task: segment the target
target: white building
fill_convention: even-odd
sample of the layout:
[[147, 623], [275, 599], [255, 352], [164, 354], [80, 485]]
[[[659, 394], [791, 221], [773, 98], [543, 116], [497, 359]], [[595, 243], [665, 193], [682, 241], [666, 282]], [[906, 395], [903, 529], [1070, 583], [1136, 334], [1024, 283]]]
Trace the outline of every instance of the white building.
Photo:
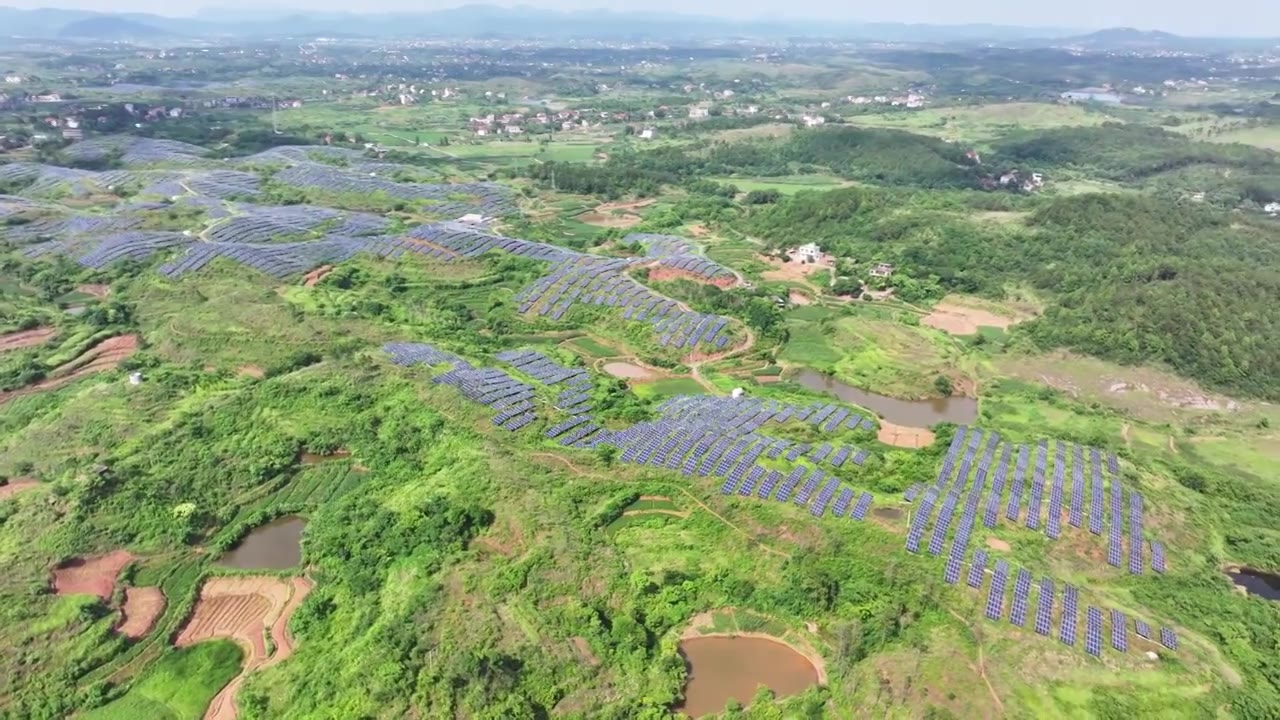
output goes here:
[[819, 246], [815, 243], [808, 243], [795, 249], [793, 254], [795, 258], [803, 262], [811, 263], [818, 262], [822, 256], [822, 252]]
[[807, 127], [817, 127], [825, 124], [825, 117], [820, 115], [810, 115], [806, 114], [803, 118], [804, 125]]
[[656, 138], [657, 132], [656, 128], [652, 127], [645, 127], [641, 132], [639, 136], [642, 139], [650, 140]]
[[689, 118], [705, 118], [709, 117], [709, 109], [704, 107], [691, 107], [689, 110]]
[[1280, 202], [1271, 202], [1264, 206], [1263, 210], [1267, 213], [1274, 215], [1280, 214]]

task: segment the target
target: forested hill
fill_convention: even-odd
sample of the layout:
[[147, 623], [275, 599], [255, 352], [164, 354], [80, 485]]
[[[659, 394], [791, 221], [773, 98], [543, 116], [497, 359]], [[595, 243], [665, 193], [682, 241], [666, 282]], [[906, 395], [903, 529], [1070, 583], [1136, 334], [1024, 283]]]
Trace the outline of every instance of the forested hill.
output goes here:
[[1280, 224], [1202, 205], [1131, 194], [1098, 194], [1061, 197], [1039, 208], [1022, 222], [995, 224], [973, 223], [957, 205], [986, 203], [999, 198], [977, 193], [966, 199], [940, 199], [929, 194], [867, 188], [847, 188], [824, 193], [807, 193], [752, 211], [744, 221], [744, 229], [781, 247], [800, 237], [816, 240], [843, 256], [896, 262], [905, 277], [934, 280], [945, 290], [1000, 296], [1008, 284], [1029, 284], [1044, 292], [1050, 302], [1043, 317], [1020, 328], [1043, 347], [1063, 346], [1125, 363], [1163, 362], [1187, 376], [1228, 392], [1280, 400], [1280, 231]]
[[1159, 128], [1108, 123], [1099, 127], [1060, 128], [1051, 130], [1017, 132], [994, 145], [999, 156], [1007, 162], [1024, 164], [1049, 172], [1065, 170], [1118, 182], [1140, 182], [1161, 175], [1198, 167], [1210, 168], [1218, 171], [1209, 177], [1200, 176], [1183, 189], [1191, 191], [1229, 190], [1232, 196], [1227, 201], [1251, 200], [1260, 204], [1280, 200], [1280, 154], [1246, 145], [1192, 141], [1181, 135]]
[[[1220, 388], [1280, 400], [1280, 228], [1231, 222], [1216, 212], [1159, 202], [1151, 198], [1105, 195], [1064, 199], [1035, 214], [1031, 220], [1037, 236], [1061, 262], [1050, 266], [1061, 271], [1057, 302], [1025, 329], [1043, 345], [1062, 345], [1128, 364], [1161, 360], [1185, 375]], [[1054, 291], [1053, 273], [1040, 271], [1037, 278], [1039, 286]]]
[[988, 186], [1008, 167], [990, 159], [980, 166], [966, 157], [966, 147], [906, 131], [842, 127], [795, 130], [786, 140], [766, 139], [747, 141], [672, 145], [644, 151], [612, 152], [608, 161], [600, 165], [548, 162], [525, 167], [528, 176], [549, 186], [554, 176], [556, 190], [615, 197], [627, 194], [655, 195], [663, 184], [675, 184], [698, 178], [735, 175], [763, 177], [779, 177], [808, 172], [827, 172], [851, 180], [889, 186], [931, 189], [975, 189]]

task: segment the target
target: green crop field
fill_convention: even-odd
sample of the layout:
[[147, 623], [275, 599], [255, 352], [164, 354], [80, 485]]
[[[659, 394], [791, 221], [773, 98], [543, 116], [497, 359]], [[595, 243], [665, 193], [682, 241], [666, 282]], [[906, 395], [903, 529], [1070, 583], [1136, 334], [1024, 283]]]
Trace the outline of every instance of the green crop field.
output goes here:
[[210, 701], [240, 670], [242, 652], [234, 643], [227, 641], [208, 641], [171, 653], [158, 662], [133, 684], [123, 697], [88, 713], [84, 717], [94, 720], [135, 720], [139, 718], [154, 718], [158, 720], [197, 720], [202, 717]]

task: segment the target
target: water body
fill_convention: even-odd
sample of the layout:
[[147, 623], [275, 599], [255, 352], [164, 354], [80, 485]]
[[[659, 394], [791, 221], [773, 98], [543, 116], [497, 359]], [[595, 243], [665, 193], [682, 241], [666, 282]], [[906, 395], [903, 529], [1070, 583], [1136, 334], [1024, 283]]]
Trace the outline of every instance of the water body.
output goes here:
[[813, 370], [803, 369], [786, 379], [810, 389], [832, 394], [843, 401], [871, 409], [881, 418], [896, 425], [921, 428], [944, 422], [967, 424], [975, 422], [978, 414], [978, 403], [976, 399], [957, 396], [924, 400], [904, 400], [881, 395], [853, 387]]
[[1244, 588], [1251, 594], [1273, 601], [1280, 601], [1280, 576], [1248, 568], [1240, 568], [1226, 572], [1236, 586]]
[[694, 718], [723, 711], [726, 703], [733, 698], [745, 706], [749, 703], [760, 685], [767, 685], [778, 697], [794, 695], [819, 682], [817, 670], [806, 658], [782, 642], [764, 638], [740, 637], [705, 637], [689, 639], [680, 643], [680, 651], [688, 666], [688, 681], [684, 703], [675, 709]]
[[653, 377], [654, 373], [644, 367], [630, 363], [622, 362], [611, 362], [603, 365], [603, 370], [607, 373], [616, 377], [626, 379], [649, 379]]
[[903, 512], [900, 508], [882, 507], [876, 507], [872, 509], [872, 516], [888, 520], [898, 520], [903, 516]]
[[290, 515], [278, 518], [253, 530], [235, 547], [222, 556], [218, 562], [220, 566], [242, 569], [266, 569], [273, 570], [294, 568], [301, 564], [301, 535], [307, 521], [302, 517]]

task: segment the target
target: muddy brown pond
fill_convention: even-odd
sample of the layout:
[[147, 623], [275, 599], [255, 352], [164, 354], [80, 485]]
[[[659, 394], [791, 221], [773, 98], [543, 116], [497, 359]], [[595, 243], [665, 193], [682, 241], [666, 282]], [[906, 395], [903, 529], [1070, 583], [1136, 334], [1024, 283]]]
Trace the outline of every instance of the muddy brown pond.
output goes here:
[[807, 388], [835, 395], [840, 400], [868, 408], [890, 423], [911, 427], [928, 427], [941, 422], [968, 424], [977, 421], [978, 403], [976, 399], [957, 396], [924, 400], [904, 400], [881, 395], [853, 387], [811, 369], [803, 369], [786, 379]]
[[254, 529], [236, 546], [222, 556], [217, 563], [221, 566], [240, 569], [287, 569], [297, 567], [301, 562], [301, 534], [307, 522], [305, 518], [290, 515], [281, 517]]
[[679, 647], [688, 667], [688, 677], [684, 702], [676, 710], [694, 718], [723, 711], [727, 702], [733, 698], [745, 706], [750, 703], [760, 685], [766, 685], [779, 697], [797, 694], [818, 683], [818, 671], [805, 657], [780, 641], [755, 637], [716, 637], [694, 638], [682, 641]]

